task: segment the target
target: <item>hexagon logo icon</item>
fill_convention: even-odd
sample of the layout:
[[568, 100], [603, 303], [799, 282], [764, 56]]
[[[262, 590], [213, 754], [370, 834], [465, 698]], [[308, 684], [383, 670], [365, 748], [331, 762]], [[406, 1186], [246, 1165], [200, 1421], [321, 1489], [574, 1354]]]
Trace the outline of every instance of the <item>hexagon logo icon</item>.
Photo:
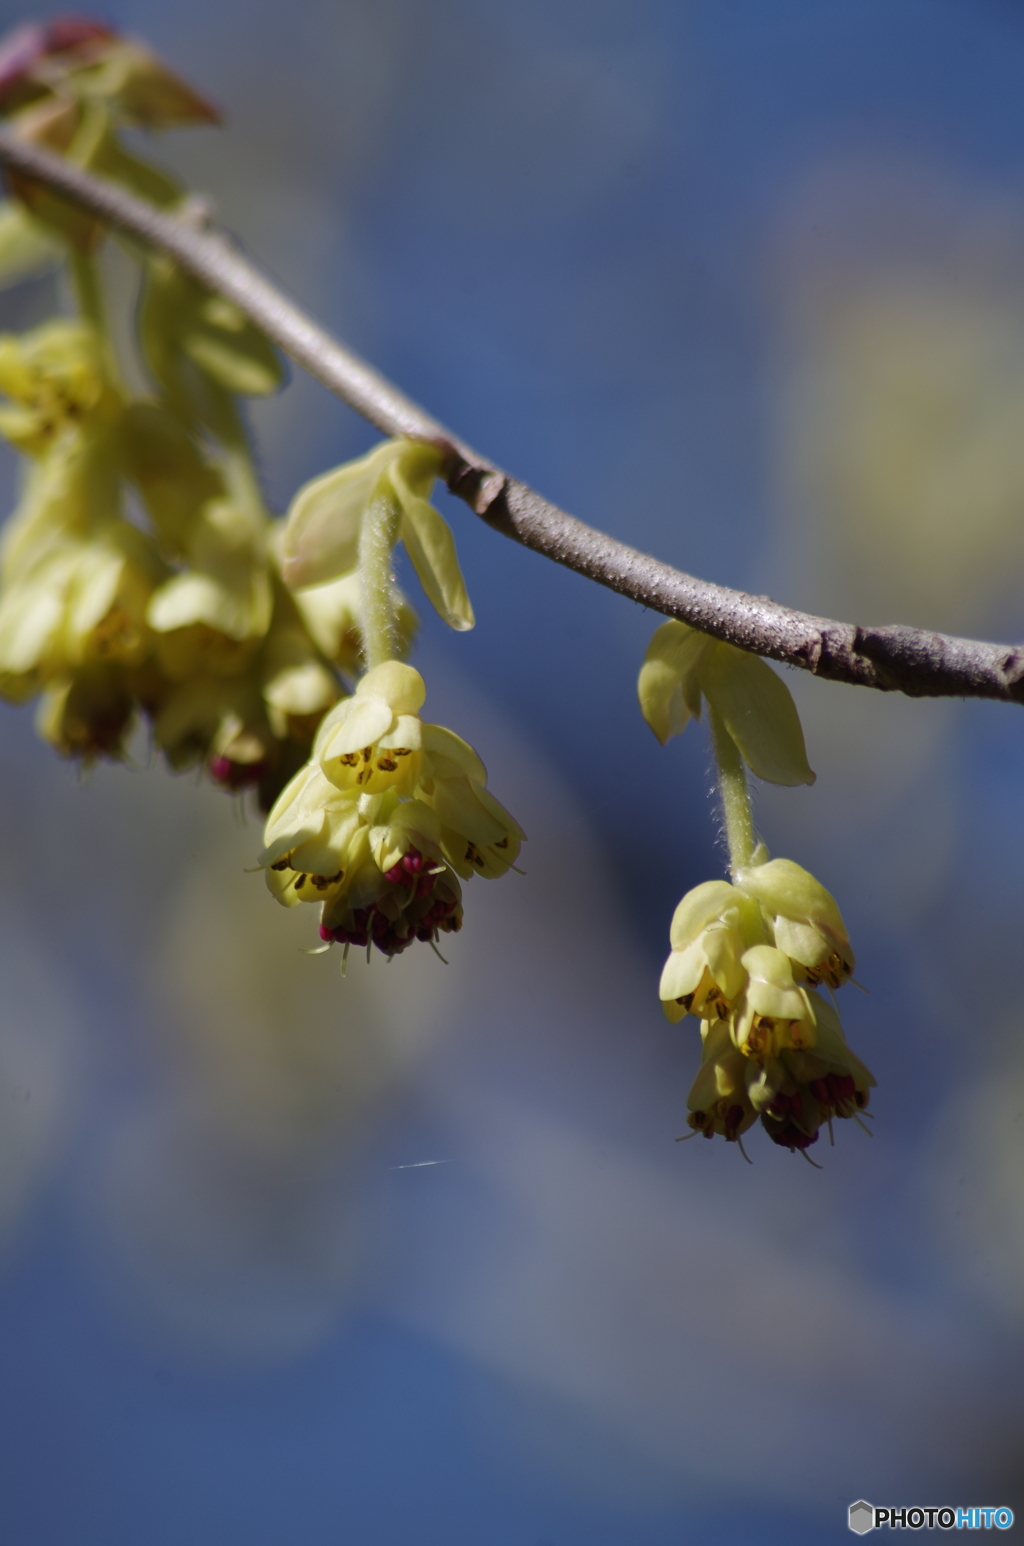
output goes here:
[[874, 1507], [865, 1500], [860, 1500], [849, 1506], [848, 1517], [849, 1528], [859, 1535], [863, 1535], [874, 1528]]

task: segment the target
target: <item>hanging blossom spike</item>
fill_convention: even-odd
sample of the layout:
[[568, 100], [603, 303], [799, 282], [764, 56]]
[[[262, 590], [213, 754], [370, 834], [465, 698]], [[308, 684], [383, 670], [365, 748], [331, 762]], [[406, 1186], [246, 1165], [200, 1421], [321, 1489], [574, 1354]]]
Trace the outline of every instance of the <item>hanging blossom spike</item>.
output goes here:
[[268, 816], [262, 860], [271, 892], [286, 907], [309, 901], [321, 906], [320, 937], [326, 942], [363, 947], [375, 945], [390, 958], [417, 942], [436, 945], [441, 934], [457, 932], [463, 923], [461, 880], [477, 874], [493, 878], [510, 869], [525, 835], [486, 788], [486, 769], [472, 748], [449, 730], [422, 721], [418, 713], [427, 693], [421, 676], [412, 668], [390, 660], [366, 674], [353, 694], [327, 715], [317, 736], [312, 759], [287, 785]]
[[786, 685], [762, 662], [673, 620], [656, 630], [640, 673], [638, 688], [642, 714], [663, 744], [681, 731], [707, 704], [718, 768], [724, 826], [729, 846], [731, 881], [708, 881], [692, 889], [677, 906], [670, 930], [671, 952], [662, 971], [659, 993], [665, 1015], [673, 1024], [691, 1014], [701, 1022], [702, 1062], [688, 1099], [690, 1131], [737, 1142], [758, 1119], [774, 1143], [802, 1154], [817, 1141], [821, 1126], [842, 1118], [859, 1121], [875, 1079], [847, 1046], [836, 1008], [815, 990], [822, 987], [834, 994], [851, 976], [855, 960], [844, 921], [833, 897], [810, 873], [789, 859], [771, 859], [754, 834], [746, 768], [775, 783], [794, 784], [812, 782], [797, 710]]

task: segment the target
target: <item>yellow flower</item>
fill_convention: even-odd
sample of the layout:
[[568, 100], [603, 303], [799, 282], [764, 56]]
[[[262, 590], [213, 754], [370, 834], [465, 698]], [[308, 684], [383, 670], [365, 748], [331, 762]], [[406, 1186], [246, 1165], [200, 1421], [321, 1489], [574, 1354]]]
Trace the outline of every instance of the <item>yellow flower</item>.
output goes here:
[[742, 1000], [736, 1009], [731, 1028], [733, 1040], [745, 1056], [760, 1062], [776, 1056], [784, 1048], [800, 1048], [813, 1046], [815, 1041], [815, 1014], [808, 991], [795, 983], [791, 961], [780, 949], [766, 945], [755, 945], [745, 952], [741, 964], [748, 977]]
[[103, 347], [97, 331], [87, 322], [57, 319], [19, 337], [8, 335], [0, 337], [0, 391], [12, 400], [11, 405], [0, 408], [0, 432], [18, 448], [34, 456], [43, 455], [63, 432], [82, 427], [91, 428], [97, 419], [110, 419], [119, 408], [119, 398], [108, 379], [103, 362]]
[[368, 795], [338, 790], [312, 762], [294, 778], [270, 812], [265, 831], [266, 846], [260, 859], [273, 895], [287, 907], [305, 901], [323, 903], [320, 932], [324, 941], [360, 945], [375, 944], [388, 956], [399, 953], [415, 940], [434, 941], [439, 932], [457, 931], [462, 925], [461, 890], [439, 852], [439, 825], [435, 813], [420, 800], [400, 801], [394, 791]]
[[690, 1012], [698, 1018], [719, 1018], [726, 1015], [746, 985], [747, 975], [741, 961], [745, 950], [759, 935], [759, 912], [740, 891], [725, 881], [708, 881], [691, 890], [677, 906], [670, 930], [671, 952], [663, 970], [659, 991], [666, 1017], [675, 1024]]
[[388, 661], [368, 672], [360, 681], [353, 697], [342, 700], [325, 718], [315, 741], [313, 756], [325, 775], [339, 789], [371, 793], [391, 789], [410, 794], [418, 776], [422, 749], [422, 726], [417, 712], [427, 695], [421, 675], [413, 668], [395, 661]]
[[689, 1096], [689, 1127], [710, 1137], [717, 1133], [731, 1140], [740, 1136], [758, 1119], [774, 1143], [792, 1150], [805, 1150], [818, 1141], [820, 1127], [838, 1117], [857, 1120], [868, 1104], [868, 1092], [875, 1083], [872, 1074], [847, 1046], [837, 1014], [825, 1000], [812, 993], [815, 1039], [813, 1048], [777, 1047], [756, 1060], [737, 1048], [729, 1021], [705, 1021], [701, 1028], [704, 1041], [702, 1064]]
[[492, 879], [504, 874], [514, 864], [525, 836], [518, 824], [486, 788], [486, 768], [472, 747], [449, 729], [428, 723], [423, 725], [422, 758], [417, 792], [432, 805], [441, 825], [440, 846], [445, 859], [464, 880], [476, 873]]
[[485, 788], [486, 770], [471, 746], [443, 727], [422, 723], [416, 711], [426, 697], [423, 680], [414, 669], [391, 660], [367, 673], [353, 697], [342, 701], [323, 720], [310, 761], [286, 786], [268, 816], [262, 860], [272, 892], [285, 906], [304, 901], [322, 901], [321, 938], [348, 944], [376, 944], [390, 957], [416, 940], [435, 942], [440, 932], [457, 931], [463, 921], [459, 877], [502, 875], [515, 860], [523, 836], [517, 824]]
[[690, 1091], [688, 1125], [709, 1139], [719, 1133], [729, 1141], [736, 1141], [758, 1118], [747, 1092], [750, 1065], [731, 1040], [727, 1023], [720, 1019], [702, 1026], [704, 1041], [701, 1068]]
[[761, 1122], [772, 1141], [791, 1150], [807, 1148], [817, 1141], [821, 1125], [836, 1118], [855, 1119], [867, 1107], [870, 1088], [876, 1084], [872, 1074], [846, 1045], [839, 1018], [832, 1006], [817, 994], [812, 994], [815, 1029], [814, 1046], [806, 1049], [787, 1048], [763, 1064], [757, 1080], [748, 1084], [748, 1095], [761, 1116]]
[[788, 859], [776, 859], [739, 871], [736, 876], [736, 885], [760, 903], [771, 922], [775, 943], [794, 963], [802, 980], [814, 985], [823, 984], [836, 989], [850, 976], [855, 963], [846, 928], [835, 900], [807, 871]]
[[124, 756], [127, 739], [134, 720], [135, 704], [125, 671], [116, 665], [95, 662], [82, 667], [71, 677], [54, 681], [42, 694], [36, 714], [36, 731], [63, 756], [78, 758], [87, 766], [100, 757], [118, 760]]

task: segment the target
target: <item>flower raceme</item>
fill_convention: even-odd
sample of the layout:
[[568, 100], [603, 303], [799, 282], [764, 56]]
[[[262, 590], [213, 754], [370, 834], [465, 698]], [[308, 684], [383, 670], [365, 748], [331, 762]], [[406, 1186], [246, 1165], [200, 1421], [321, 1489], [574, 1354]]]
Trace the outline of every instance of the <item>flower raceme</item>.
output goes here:
[[492, 878], [508, 871], [518, 854], [524, 833], [486, 788], [486, 770], [471, 747], [447, 729], [421, 721], [419, 714], [427, 692], [421, 676], [412, 667], [390, 660], [365, 674], [355, 692], [326, 715], [315, 740], [312, 758], [284, 790], [268, 816], [261, 859], [272, 894], [286, 907], [305, 901], [322, 903], [320, 934], [326, 942], [377, 946], [390, 958], [417, 940], [436, 944], [439, 933], [458, 931], [463, 918], [460, 881], [476, 873]]
[[764, 860], [737, 871], [733, 882], [711, 881], [694, 888], [677, 906], [670, 932], [672, 950], [662, 973], [660, 993], [666, 1017], [674, 1023], [690, 1013], [702, 1021], [703, 1060], [689, 1099], [691, 1129], [736, 1140], [758, 1117], [774, 1141], [792, 1149], [805, 1149], [816, 1141], [821, 1122], [854, 1115], [866, 1106], [873, 1077], [847, 1047], [837, 1013], [815, 990], [821, 984], [837, 989], [850, 975], [855, 959], [835, 900], [811, 875], [789, 859]]

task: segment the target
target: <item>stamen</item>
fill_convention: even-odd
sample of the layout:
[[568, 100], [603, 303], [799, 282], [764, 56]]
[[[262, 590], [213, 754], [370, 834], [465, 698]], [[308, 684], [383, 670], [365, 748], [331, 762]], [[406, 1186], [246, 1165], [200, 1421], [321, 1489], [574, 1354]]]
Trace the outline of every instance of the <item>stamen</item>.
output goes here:
[[804, 1148], [800, 1148], [794, 1152], [799, 1152], [806, 1162], [814, 1168], [822, 1171], [823, 1167], [812, 1159]]
[[350, 944], [346, 941], [344, 948], [341, 964], [341, 975], [343, 979], [347, 976], [347, 966]]
[[432, 949], [446, 967], [449, 963], [441, 954], [435, 942], [431, 939], [430, 944]]
[[745, 1149], [741, 1135], [737, 1135], [735, 1140], [743, 1157], [747, 1163], [752, 1165], [752, 1161], [749, 1157]]

